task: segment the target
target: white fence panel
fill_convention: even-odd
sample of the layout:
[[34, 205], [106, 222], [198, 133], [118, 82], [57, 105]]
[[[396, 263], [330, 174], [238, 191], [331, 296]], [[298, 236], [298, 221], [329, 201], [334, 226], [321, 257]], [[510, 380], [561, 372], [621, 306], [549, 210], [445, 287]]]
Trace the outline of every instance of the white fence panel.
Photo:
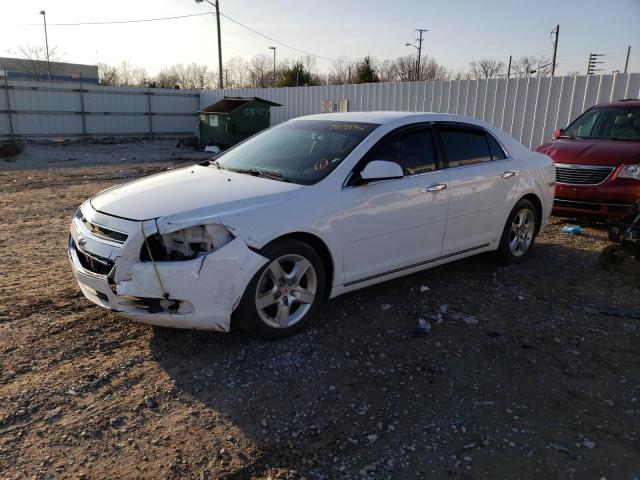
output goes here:
[[11, 135], [11, 123], [15, 135], [38, 136], [110, 135], [186, 135], [197, 131], [197, 111], [226, 96], [258, 96], [284, 105], [271, 109], [271, 124], [277, 124], [297, 116], [321, 113], [323, 100], [332, 101], [332, 111], [337, 111], [340, 99], [347, 99], [349, 111], [395, 110], [404, 111], [426, 111], [455, 113], [481, 119], [511, 134], [530, 148], [549, 138], [553, 129], [565, 126], [587, 108], [599, 103], [625, 98], [640, 98], [640, 73], [595, 76], [520, 79], [459, 80], [308, 87], [209, 90], [200, 92], [141, 88], [126, 88], [84, 85], [81, 92], [79, 84], [52, 84], [33, 82], [9, 82], [8, 88], [0, 82], [0, 136]]

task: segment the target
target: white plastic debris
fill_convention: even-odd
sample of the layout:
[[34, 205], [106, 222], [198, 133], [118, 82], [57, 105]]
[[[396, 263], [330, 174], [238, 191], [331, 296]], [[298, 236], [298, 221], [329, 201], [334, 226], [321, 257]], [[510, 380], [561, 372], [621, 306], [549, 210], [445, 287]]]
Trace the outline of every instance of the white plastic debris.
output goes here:
[[422, 293], [426, 292], [430, 290], [430, 287], [426, 286], [427, 285], [422, 285], [420, 288], [420, 292]]
[[472, 325], [478, 324], [479, 323], [477, 319], [477, 318], [472, 315], [465, 315], [462, 317], [462, 321], [467, 324]]
[[431, 324], [426, 320], [422, 318], [421, 317], [418, 321], [418, 330], [422, 333], [429, 333], [431, 330]]

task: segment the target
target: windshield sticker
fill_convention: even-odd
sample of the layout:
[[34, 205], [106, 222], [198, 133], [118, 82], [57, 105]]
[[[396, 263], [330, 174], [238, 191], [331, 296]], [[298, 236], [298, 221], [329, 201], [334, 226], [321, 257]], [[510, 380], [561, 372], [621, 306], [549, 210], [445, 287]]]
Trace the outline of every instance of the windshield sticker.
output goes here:
[[318, 171], [322, 170], [328, 166], [330, 162], [326, 159], [322, 159], [318, 161], [317, 161], [313, 168], [317, 171]]
[[348, 131], [357, 131], [362, 132], [366, 130], [366, 126], [362, 124], [357, 124], [341, 123], [339, 124], [332, 124], [330, 127], [331, 130]]

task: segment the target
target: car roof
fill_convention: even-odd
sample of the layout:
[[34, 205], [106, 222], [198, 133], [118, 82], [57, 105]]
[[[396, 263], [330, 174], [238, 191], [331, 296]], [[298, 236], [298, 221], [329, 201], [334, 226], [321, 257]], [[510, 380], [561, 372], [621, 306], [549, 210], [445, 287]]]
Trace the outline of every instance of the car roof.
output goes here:
[[481, 127], [489, 131], [501, 141], [503, 145], [510, 154], [518, 152], [522, 153], [529, 151], [521, 143], [510, 135], [504, 132], [498, 128], [480, 120], [470, 117], [455, 114], [432, 112], [408, 112], [386, 111], [374, 111], [372, 112], [351, 112], [318, 114], [299, 117], [289, 120], [289, 122], [309, 121], [315, 120], [359, 122], [384, 125], [388, 128], [393, 128], [414, 122], [458, 122], [470, 125]]
[[640, 100], [632, 99], [623, 99], [615, 101], [599, 104], [592, 108], [599, 108], [620, 107], [640, 107]]
[[354, 112], [328, 113], [309, 115], [295, 118], [294, 120], [316, 120], [339, 121], [345, 121], [369, 123], [384, 124], [398, 119], [415, 115], [415, 113], [411, 112], [383, 111], [376, 111], [372, 112]]
[[371, 123], [383, 125], [400, 120], [410, 120], [414, 117], [416, 121], [440, 121], [461, 122], [479, 125], [487, 125], [482, 122], [474, 118], [453, 114], [434, 112], [368, 111], [370, 112], [354, 112], [332, 113], [318, 114], [296, 117], [290, 121], [312, 120], [343, 121]]

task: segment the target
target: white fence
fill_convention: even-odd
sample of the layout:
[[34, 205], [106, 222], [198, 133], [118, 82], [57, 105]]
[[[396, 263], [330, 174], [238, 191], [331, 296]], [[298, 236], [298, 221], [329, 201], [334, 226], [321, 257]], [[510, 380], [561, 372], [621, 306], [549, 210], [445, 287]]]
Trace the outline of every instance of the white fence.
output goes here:
[[593, 104], [624, 98], [640, 98], [640, 73], [624, 74], [521, 79], [462, 80], [262, 89], [230, 89], [199, 92], [161, 89], [108, 87], [102, 86], [70, 84], [51, 84], [31, 82], [9, 82], [8, 87], [0, 82], [0, 137], [13, 134], [28, 136], [67, 137], [81, 135], [190, 135], [197, 131], [197, 111], [225, 96], [256, 96], [277, 102], [284, 106], [271, 108], [271, 123], [275, 124], [297, 116], [320, 113], [328, 102], [336, 112], [340, 99], [347, 99], [349, 111], [395, 110], [406, 111], [426, 111], [456, 113], [484, 120], [511, 134], [527, 146], [534, 147], [548, 139], [555, 128], [563, 126]]
[[563, 127], [587, 108], [596, 104], [624, 98], [640, 98], [640, 73], [628, 74], [598, 75], [546, 78], [523, 78], [480, 80], [462, 80], [306, 87], [269, 89], [228, 89], [201, 92], [200, 106], [204, 107], [225, 96], [257, 96], [280, 103], [285, 106], [271, 109], [272, 125], [299, 116], [322, 112], [323, 101], [331, 100], [335, 112], [340, 99], [348, 99], [348, 111], [398, 110], [403, 111], [427, 111], [458, 114], [478, 118], [506, 131], [530, 148], [534, 148], [545, 140], [550, 139], [552, 131], [557, 127]]
[[68, 137], [82, 135], [96, 136], [115, 135], [192, 135], [197, 126], [197, 112], [199, 104], [199, 92], [163, 89], [107, 87], [91, 84], [65, 83], [54, 83], [15, 81], [6, 83], [0, 80], [0, 137], [14, 134], [29, 137]]

